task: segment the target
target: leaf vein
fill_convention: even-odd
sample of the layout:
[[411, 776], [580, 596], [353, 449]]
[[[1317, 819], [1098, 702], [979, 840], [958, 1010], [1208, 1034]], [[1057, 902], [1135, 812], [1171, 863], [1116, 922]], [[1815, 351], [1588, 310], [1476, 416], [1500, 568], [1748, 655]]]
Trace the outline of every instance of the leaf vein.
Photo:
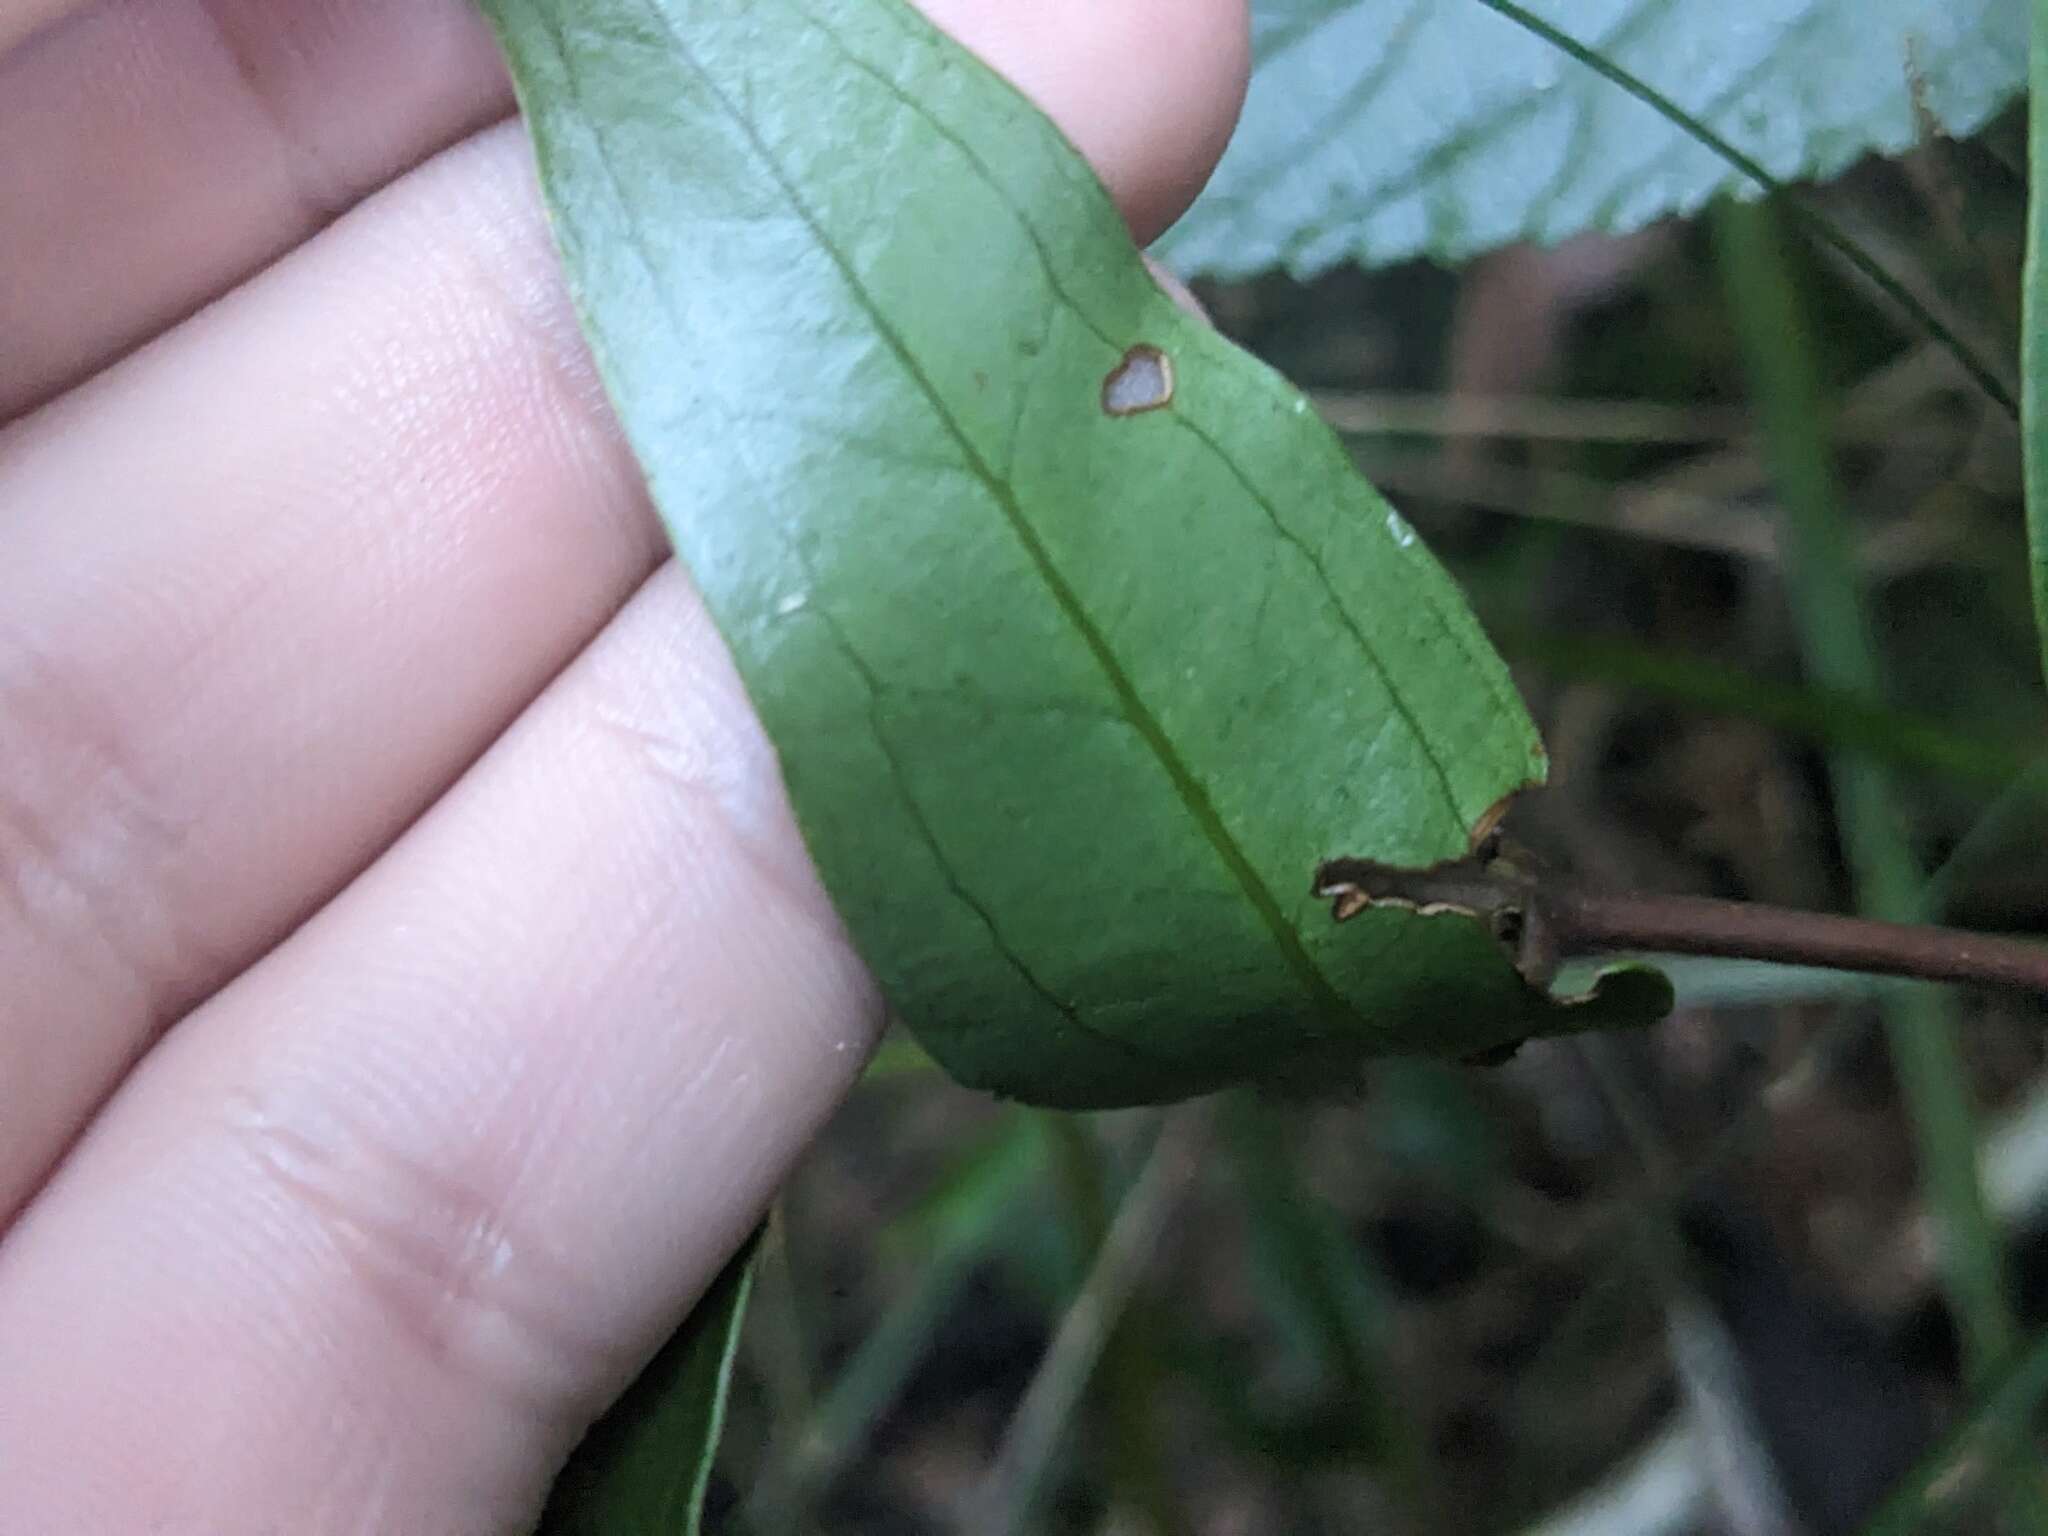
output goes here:
[[[1083, 1016], [1079, 1007], [1056, 994], [1004, 935], [992, 912], [962, 881], [910, 784], [908, 773], [889, 740], [881, 714], [884, 693], [880, 680], [830, 614], [822, 609], [808, 609], [807, 614], [817, 619], [862, 682], [867, 697], [870, 733], [897, 788], [899, 798], [953, 898], [979, 921], [991, 944], [1029, 990], [1066, 1022], [1091, 1038], [1121, 1051], [1127, 1058], [1155, 1070], [1171, 1064], [1149, 1051], [1139, 1042], [1106, 1031]], [[815, 584], [815, 577], [799, 550], [798, 557]]]
[[1447, 767], [1394, 680], [1393, 673], [1335, 591], [1334, 582], [1319, 555], [1284, 522], [1271, 502], [1245, 475], [1223, 448], [1200, 426], [1182, 415], [1179, 420], [1214, 456], [1265, 515], [1278, 536], [1308, 564], [1331, 599], [1341, 623], [1378, 676], [1396, 715], [1411, 735], [1438, 782], [1453, 817], [1462, 819], [1463, 814]]
[[[1394, 684], [1391, 672], [1361, 629], [1330, 578], [1327, 567], [1285, 523], [1271, 501], [1249, 479], [1221, 445], [1183, 411], [1170, 410], [1171, 419], [1195, 436], [1260, 508], [1281, 538], [1301, 552], [1357, 645], [1380, 676], [1391, 701], [1444, 788], [1447, 803], [1456, 818], [1464, 815], [1445, 767], [1416, 716]], [[1057, 265], [1032, 222], [1016, 204], [982, 156], [951, 127], [933, 115], [928, 106], [848, 46], [838, 32], [812, 12], [821, 33], [831, 41], [845, 59], [888, 91], [906, 110], [920, 118], [969, 162], [985, 185], [1001, 201], [1032, 248], [1051, 293], [1087, 330], [1111, 349], [1121, 351], [1124, 343], [1103, 330], [1065, 288]], [[1433, 597], [1427, 599], [1429, 610], [1445, 634], [1475, 663], [1481, 662], [1457, 626], [1449, 622]], [[1502, 685], [1482, 663], [1475, 670], [1489, 679], [1489, 689], [1510, 713], [1520, 705], [1503, 697]]]
[[1132, 724], [1151, 751], [1195, 823], [1261, 919], [1287, 967], [1323, 1013], [1357, 1019], [1356, 1010], [1341, 996], [1313, 959], [1270, 889], [1221, 817], [1207, 791], [1178, 752], [1015, 499], [1010, 486], [996, 475], [954, 416], [902, 336], [888, 320], [763, 139], [756, 124], [741, 114], [714, 76], [692, 52], [661, 0], [649, 0], [649, 8], [668, 34], [675, 57], [698, 76], [709, 98], [728, 116], [847, 287], [848, 292], [925, 399], [938, 422], [956, 442], [1067, 621], [1081, 639]]

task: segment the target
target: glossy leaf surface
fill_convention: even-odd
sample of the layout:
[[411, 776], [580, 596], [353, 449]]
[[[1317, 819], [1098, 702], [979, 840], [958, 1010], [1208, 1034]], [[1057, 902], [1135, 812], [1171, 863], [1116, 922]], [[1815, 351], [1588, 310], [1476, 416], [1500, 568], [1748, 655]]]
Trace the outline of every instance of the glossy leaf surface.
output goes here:
[[1380, 909], [1340, 925], [1311, 890], [1318, 864], [1338, 853], [1419, 864], [1458, 856], [1502, 799], [1543, 774], [1542, 750], [1506, 673], [1450, 581], [1287, 383], [1174, 306], [1151, 281], [1101, 185], [1043, 115], [898, 0], [490, 0], [517, 77], [570, 277], [603, 373], [672, 536], [725, 634], [780, 757], [808, 845], [862, 951], [927, 1049], [964, 1081], [1041, 1103], [1088, 1106], [1174, 1098], [1250, 1078], [1325, 1079], [1367, 1053], [1401, 1050], [1466, 1055], [1524, 1035], [1655, 1011], [1661, 981], [1572, 1014], [1530, 989], [1480, 924]]

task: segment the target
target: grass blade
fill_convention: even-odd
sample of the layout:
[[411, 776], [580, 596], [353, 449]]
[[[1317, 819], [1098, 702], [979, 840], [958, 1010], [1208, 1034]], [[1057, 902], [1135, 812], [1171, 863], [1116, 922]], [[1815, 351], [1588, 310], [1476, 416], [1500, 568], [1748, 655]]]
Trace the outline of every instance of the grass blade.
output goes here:
[[2031, 583], [2037, 627], [2040, 632], [2044, 674], [2048, 674], [2048, 0], [2033, 0], [2030, 57], [2030, 171], [2027, 245], [2023, 280], [2021, 420]]
[[980, 1536], [1004, 1536], [1025, 1528], [1054, 1455], [1169, 1218], [1194, 1179], [1205, 1134], [1206, 1110], [1198, 1106], [1179, 1110], [1167, 1118], [1139, 1174], [1114, 1215], [1079, 1296], [1068, 1309], [1038, 1371], [1011, 1421], [1001, 1450], [978, 1495], [968, 1528]]
[[[1976, 1407], [1918, 1465], [1864, 1529], [1863, 1536], [1911, 1536], [1931, 1527], [1935, 1503], [1959, 1466], [1967, 1459], [1974, 1461], [1981, 1476], [2004, 1471], [2015, 1453], [2028, 1443], [2031, 1422], [2048, 1390], [2048, 1333], [2042, 1333], [2029, 1344], [2022, 1355], [1986, 1387]], [[2038, 1471], [2020, 1473], [2034, 1480], [2038, 1491]]]
[[[1732, 313], [1747, 361], [1782, 506], [1789, 599], [1809, 670], [1818, 684], [1867, 697], [1882, 696], [1882, 677], [1870, 622], [1858, 588], [1849, 531], [1834, 481], [1818, 365], [1774, 214], [1768, 205], [1727, 203], [1720, 209], [1715, 231]], [[1891, 994], [1882, 1005], [1890, 1050], [1914, 1132], [1927, 1200], [1939, 1226], [1944, 1285], [1962, 1331], [1968, 1375], [1980, 1385], [2005, 1364], [2017, 1344], [1999, 1238], [1986, 1206], [1976, 1160], [1976, 1136], [1951, 997], [1945, 992], [1920, 987]], [[1903, 810], [1885, 771], [1868, 761], [1840, 753], [1829, 762], [1838, 820], [1859, 903], [1867, 914], [1910, 923], [1925, 917], [1925, 883], [1905, 837]], [[2019, 1494], [2012, 1509], [2026, 1531], [2048, 1531], [2048, 1502]]]
[[868, 1447], [873, 1434], [932, 1350], [938, 1332], [978, 1266], [1029, 1217], [1022, 1196], [1039, 1177], [1040, 1143], [1022, 1114], [1015, 1114], [986, 1147], [968, 1152], [941, 1187], [892, 1228], [890, 1237], [907, 1239], [902, 1256], [915, 1262], [914, 1277], [850, 1356], [805, 1422], [786, 1427], [785, 1436], [772, 1446], [745, 1510], [748, 1526], [762, 1532], [792, 1532], [813, 1529], [813, 1505]]

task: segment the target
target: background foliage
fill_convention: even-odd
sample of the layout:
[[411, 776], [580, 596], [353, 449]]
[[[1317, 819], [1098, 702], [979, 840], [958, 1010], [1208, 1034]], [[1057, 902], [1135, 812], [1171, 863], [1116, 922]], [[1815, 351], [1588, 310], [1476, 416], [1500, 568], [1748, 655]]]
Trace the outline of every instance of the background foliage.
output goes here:
[[1255, 7], [1255, 72], [1240, 129], [1205, 195], [1163, 244], [1166, 257], [1182, 272], [1238, 278], [1277, 268], [1312, 277], [1346, 260], [1378, 265], [1422, 254], [1460, 260], [1514, 240], [1552, 242], [1590, 229], [1622, 234], [1670, 213], [1691, 213], [1718, 192], [1754, 192], [1753, 184], [1710, 144], [1572, 58], [1527, 23], [1547, 23], [1649, 88], [1780, 180], [1836, 175], [1868, 152], [1902, 152], [1930, 132], [1971, 133], [2024, 85], [2028, 17], [2014, 0], [1543, 0], [1525, 7], [1486, 0], [1260, 0]]

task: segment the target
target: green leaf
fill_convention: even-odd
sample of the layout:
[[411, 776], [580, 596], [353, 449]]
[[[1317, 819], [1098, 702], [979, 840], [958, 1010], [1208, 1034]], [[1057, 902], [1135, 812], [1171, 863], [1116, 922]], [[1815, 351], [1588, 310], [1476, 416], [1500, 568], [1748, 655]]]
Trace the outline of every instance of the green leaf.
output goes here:
[[2042, 1477], [2037, 1457], [2020, 1464], [2017, 1452], [2029, 1447], [2043, 1400], [2048, 1398], [2048, 1331], [2035, 1336], [2012, 1362], [1983, 1387], [1976, 1403], [1901, 1483], [1863, 1530], [1863, 1536], [1910, 1536], [1933, 1529], [1952, 1503], [1966, 1468], [1970, 1484], [1981, 1484], [2000, 1472], [2024, 1478], [2040, 1492]]
[[1326, 1080], [1365, 1052], [1479, 1052], [1529, 1034], [1640, 1017], [1669, 999], [1659, 980], [1631, 976], [1576, 1013], [1533, 991], [1479, 923], [1376, 909], [1340, 926], [1313, 890], [1319, 864], [1339, 854], [1421, 865], [1461, 855], [1503, 799], [1543, 775], [1543, 752], [1506, 673], [1451, 583], [1292, 387], [1174, 305], [1153, 283], [1099, 182], [1043, 115], [899, 0], [490, 0], [524, 103], [570, 276], [600, 366], [671, 534], [723, 631], [780, 757], [807, 843], [860, 949], [925, 1047], [963, 1081], [1042, 1104], [1092, 1106], [1170, 1099], [1253, 1076]]
[[759, 1245], [758, 1232], [728, 1264], [682, 1325], [618, 1403], [590, 1429], [554, 1485], [539, 1531], [547, 1536], [697, 1536], [719, 1440]]
[[[1516, 240], [1556, 241], [1586, 230], [1622, 231], [1701, 206], [1718, 192], [1757, 190], [1723, 155], [1481, 0], [1258, 0], [1255, 9], [1255, 72], [1240, 128], [1207, 191], [1165, 241], [1162, 254], [1183, 273], [1243, 276], [1278, 266], [1308, 276], [1346, 261], [1381, 264], [1419, 255], [1455, 260]], [[1929, 122], [1955, 134], [1973, 130], [2026, 84], [2026, 10], [2011, 0], [1532, 0], [1523, 8], [1641, 80], [1779, 180], [1834, 176], [1867, 152], [1894, 153], [1913, 145]]]

